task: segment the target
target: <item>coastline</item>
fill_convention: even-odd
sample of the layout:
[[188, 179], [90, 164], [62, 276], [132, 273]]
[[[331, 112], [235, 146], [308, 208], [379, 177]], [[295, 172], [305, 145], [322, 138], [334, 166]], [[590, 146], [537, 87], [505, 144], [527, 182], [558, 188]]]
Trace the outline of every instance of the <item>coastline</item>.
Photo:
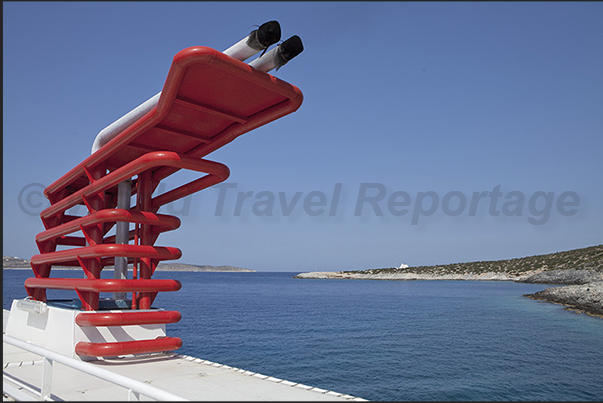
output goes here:
[[531, 299], [549, 302], [565, 306], [565, 310], [572, 310], [578, 313], [584, 313], [590, 316], [601, 318], [603, 319], [603, 281], [597, 281], [579, 285], [570, 285], [555, 287], [551, 287], [535, 293], [529, 294], [524, 294], [523, 296]]
[[347, 272], [343, 271], [335, 272], [312, 272], [300, 273], [293, 278], [306, 279], [343, 279], [366, 280], [414, 281], [413, 280], [427, 281], [449, 280], [472, 281], [520, 281], [525, 280], [534, 275], [541, 273], [543, 270], [539, 269], [518, 274], [513, 274], [502, 272], [468, 273], [457, 273], [439, 274], [408, 272], [389, 273], [379, 272], [375, 273], [357, 272]]
[[300, 273], [293, 277], [299, 279], [339, 279], [362, 280], [401, 281], [439, 281], [443, 280], [470, 281], [510, 281], [527, 283], [556, 284], [561, 286], [553, 286], [532, 294], [524, 294], [523, 297], [564, 305], [566, 309], [603, 319], [603, 272], [592, 270], [577, 270], [571, 269], [546, 271], [542, 269], [537, 269], [520, 274], [500, 272], [471, 273], [455, 274], [437, 274], [406, 272], [390, 273], [378, 271], [374, 273], [366, 272], [312, 272]]

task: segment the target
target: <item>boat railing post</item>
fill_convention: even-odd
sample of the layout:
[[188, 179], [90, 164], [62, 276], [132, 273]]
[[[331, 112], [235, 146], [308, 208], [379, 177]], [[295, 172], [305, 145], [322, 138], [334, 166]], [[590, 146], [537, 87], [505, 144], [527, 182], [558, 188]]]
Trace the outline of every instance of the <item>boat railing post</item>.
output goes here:
[[128, 401], [139, 401], [140, 399], [140, 395], [139, 393], [132, 390], [133, 389], [128, 389]]
[[53, 360], [52, 360], [44, 356], [43, 361], [42, 383], [41, 386], [41, 398], [44, 402], [44, 400], [51, 400], [52, 385], [53, 365]]

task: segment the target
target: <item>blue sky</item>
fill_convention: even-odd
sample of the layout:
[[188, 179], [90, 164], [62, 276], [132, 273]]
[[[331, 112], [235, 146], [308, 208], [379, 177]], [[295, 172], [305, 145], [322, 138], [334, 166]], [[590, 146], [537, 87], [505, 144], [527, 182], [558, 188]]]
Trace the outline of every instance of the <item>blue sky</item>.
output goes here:
[[[224, 50], [265, 21], [279, 20], [284, 38], [299, 34], [306, 50], [274, 75], [299, 87], [305, 100], [298, 112], [246, 134], [205, 158], [227, 164], [231, 170], [221, 215], [215, 214], [220, 188], [208, 189], [160, 210], [180, 216], [183, 226], [160, 237], [156, 245], [180, 247], [183, 263], [239, 266], [264, 271], [358, 270], [368, 268], [503, 259], [548, 253], [601, 244], [603, 232], [603, 158], [603, 3], [591, 2], [129, 2], [3, 2], [3, 254], [28, 258], [38, 253], [34, 240], [43, 227], [38, 215], [47, 202], [39, 198], [40, 185], [47, 186], [88, 156], [96, 133], [161, 90], [174, 54], [196, 44]], [[290, 202], [299, 191], [299, 201], [288, 213], [281, 210], [279, 192]], [[179, 172], [165, 184], [168, 189], [196, 176]], [[239, 192], [254, 192], [240, 206], [239, 216], [234, 213]], [[485, 195], [469, 213], [474, 193]], [[271, 216], [265, 215], [271, 194], [274, 200]], [[338, 204], [331, 206], [338, 188]]]

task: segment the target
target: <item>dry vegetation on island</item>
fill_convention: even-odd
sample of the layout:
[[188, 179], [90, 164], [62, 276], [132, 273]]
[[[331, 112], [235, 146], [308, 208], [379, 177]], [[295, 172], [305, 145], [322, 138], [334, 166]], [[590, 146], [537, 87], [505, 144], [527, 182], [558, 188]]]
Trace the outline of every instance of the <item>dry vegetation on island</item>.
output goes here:
[[490, 272], [504, 273], [515, 276], [534, 271], [564, 270], [566, 269], [603, 271], [603, 244], [590, 247], [542, 255], [538, 255], [504, 260], [490, 261], [481, 261], [430, 266], [420, 266], [404, 268], [381, 268], [356, 271], [345, 271], [341, 273], [374, 274], [386, 274], [411, 273], [436, 275], [455, 274], [478, 274]]

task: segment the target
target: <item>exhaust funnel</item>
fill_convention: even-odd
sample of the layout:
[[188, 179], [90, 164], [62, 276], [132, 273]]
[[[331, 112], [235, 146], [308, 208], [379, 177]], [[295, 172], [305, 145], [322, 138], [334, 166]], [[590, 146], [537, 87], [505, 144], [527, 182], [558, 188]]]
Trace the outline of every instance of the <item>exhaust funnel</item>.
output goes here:
[[243, 61], [254, 55], [260, 51], [265, 50], [273, 44], [277, 43], [281, 37], [281, 31], [280, 24], [276, 21], [270, 21], [263, 24], [257, 29], [253, 31], [247, 36], [223, 52], [225, 54], [238, 60]]
[[275, 68], [278, 69], [277, 70], [295, 57], [303, 51], [303, 46], [300, 36], [294, 35], [270, 51], [251, 62], [248, 64], [251, 66], [262, 71], [267, 72]]

